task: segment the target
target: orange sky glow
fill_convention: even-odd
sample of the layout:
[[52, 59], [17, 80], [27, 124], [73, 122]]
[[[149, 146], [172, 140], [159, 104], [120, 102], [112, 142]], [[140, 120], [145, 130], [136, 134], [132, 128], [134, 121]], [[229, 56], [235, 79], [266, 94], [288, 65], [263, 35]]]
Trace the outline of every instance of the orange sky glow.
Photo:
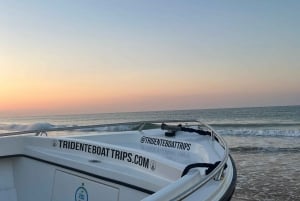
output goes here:
[[71, 5], [63, 1], [59, 2], [44, 1], [35, 4], [20, 2], [4, 2], [0, 3], [0, 21], [0, 115], [25, 115], [90, 113], [190, 109], [282, 105], [300, 105], [300, 95], [299, 37], [300, 33], [299, 13], [296, 5], [282, 5], [278, 2], [269, 7], [267, 2], [259, 2], [236, 3], [234, 7], [222, 2], [217, 6], [211, 3], [173, 1], [173, 6], [162, 2], [154, 4], [141, 2], [132, 6], [128, 4], [107, 2], [96, 2], [92, 5], [82, 2], [75, 2]]

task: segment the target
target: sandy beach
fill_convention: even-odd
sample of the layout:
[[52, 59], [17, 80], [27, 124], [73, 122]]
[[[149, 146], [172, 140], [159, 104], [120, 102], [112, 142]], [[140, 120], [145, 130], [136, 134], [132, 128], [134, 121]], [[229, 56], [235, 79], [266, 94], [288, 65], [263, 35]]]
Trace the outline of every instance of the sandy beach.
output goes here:
[[275, 155], [272, 153], [232, 153], [232, 155], [235, 160], [238, 172], [238, 178], [236, 190], [232, 200], [233, 201], [291, 201], [300, 200], [300, 165], [299, 161], [300, 155], [300, 150], [296, 150], [293, 152], [282, 152]]

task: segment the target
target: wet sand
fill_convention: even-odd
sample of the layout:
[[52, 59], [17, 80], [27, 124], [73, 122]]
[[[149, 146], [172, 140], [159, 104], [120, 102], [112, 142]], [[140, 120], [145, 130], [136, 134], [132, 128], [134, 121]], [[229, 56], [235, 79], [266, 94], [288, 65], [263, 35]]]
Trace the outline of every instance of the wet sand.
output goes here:
[[275, 152], [267, 153], [263, 152], [251, 153], [246, 153], [237, 151], [231, 152], [231, 154], [235, 160], [238, 172], [238, 177], [236, 190], [232, 200], [233, 201], [293, 201], [300, 200], [300, 150], [296, 150], [293, 152]]

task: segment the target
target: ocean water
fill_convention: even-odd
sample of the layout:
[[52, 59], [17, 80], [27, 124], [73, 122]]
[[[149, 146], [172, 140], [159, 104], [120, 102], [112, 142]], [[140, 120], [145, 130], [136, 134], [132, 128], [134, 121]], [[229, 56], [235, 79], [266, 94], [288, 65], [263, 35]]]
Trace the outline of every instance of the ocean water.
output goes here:
[[[28, 117], [24, 116], [12, 117], [8, 117], [0, 116], [0, 133], [17, 131], [80, 125], [104, 124], [142, 121], [173, 120], [187, 120], [196, 119], [204, 122], [210, 125], [225, 138], [230, 148], [230, 152], [234, 159], [238, 170], [238, 178], [236, 190], [232, 200], [234, 201], [245, 200], [258, 201], [262, 200], [267, 201], [279, 201], [300, 200], [300, 106], [283, 106], [279, 107], [269, 107], [222, 109], [190, 110], [170, 111], [146, 112], [120, 113], [94, 114], [77, 115], [41, 116]], [[127, 128], [122, 125], [113, 129], [122, 129]]]

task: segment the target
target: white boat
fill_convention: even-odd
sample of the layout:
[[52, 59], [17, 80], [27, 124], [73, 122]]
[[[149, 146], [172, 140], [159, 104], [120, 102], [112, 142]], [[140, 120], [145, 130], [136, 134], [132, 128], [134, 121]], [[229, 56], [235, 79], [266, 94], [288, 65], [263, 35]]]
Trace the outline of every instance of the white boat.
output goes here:
[[107, 131], [87, 132], [86, 129], [94, 129], [100, 127], [114, 126], [112, 124], [88, 126], [81, 126], [0, 134], [0, 201], [133, 201], [140, 200], [147, 201], [167, 201], [172, 200], [197, 201], [223, 201], [230, 200], [234, 192], [236, 181], [236, 169], [224, 139], [208, 126], [200, 123], [185, 122], [157, 123], [139, 123], [138, 129], [123, 131]]

